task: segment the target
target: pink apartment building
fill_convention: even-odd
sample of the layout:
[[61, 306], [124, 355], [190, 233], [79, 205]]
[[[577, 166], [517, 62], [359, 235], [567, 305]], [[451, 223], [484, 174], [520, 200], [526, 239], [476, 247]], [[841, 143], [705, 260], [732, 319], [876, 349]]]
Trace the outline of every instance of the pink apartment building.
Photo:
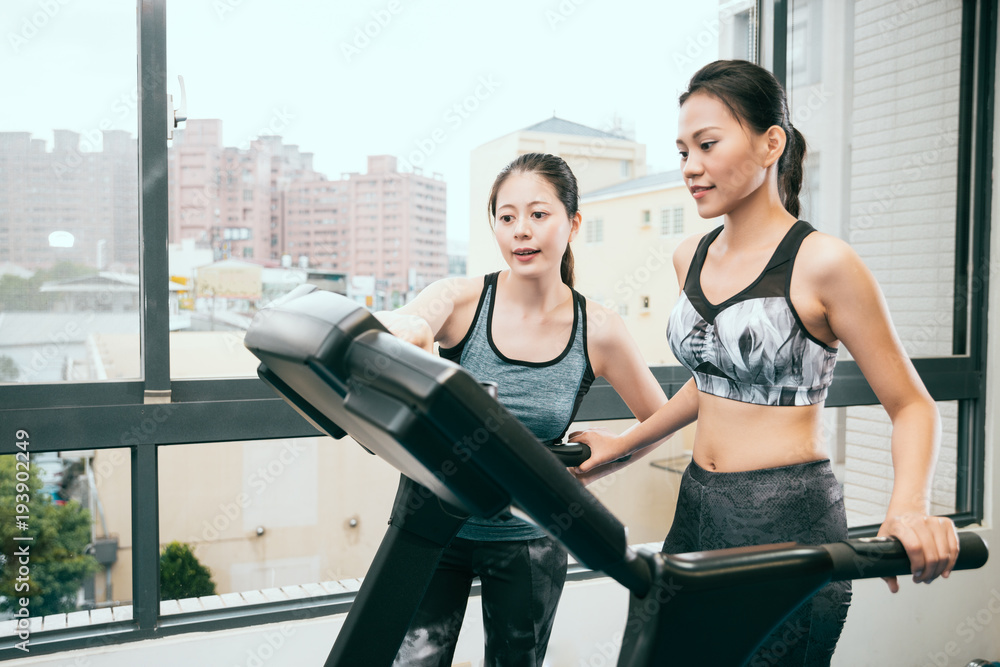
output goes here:
[[29, 132], [0, 132], [0, 263], [11, 263], [32, 270], [50, 267], [57, 262], [71, 262], [96, 268], [135, 273], [138, 267], [138, 230], [137, 141], [124, 131], [105, 131], [84, 135], [66, 130], [55, 130], [53, 148], [48, 152], [46, 140], [33, 138]]
[[221, 120], [188, 120], [185, 129], [177, 132], [169, 154], [170, 192], [170, 240], [174, 243], [189, 237], [214, 250], [216, 259], [243, 259], [267, 264], [290, 263], [296, 266], [375, 278], [377, 289], [389, 297], [395, 291], [399, 302], [409, 293], [448, 275], [445, 210], [446, 185], [440, 178], [399, 172], [395, 156], [369, 156], [367, 174], [345, 173], [340, 180], [330, 180], [312, 168], [312, 154], [300, 152], [297, 146], [283, 144], [280, 136], [264, 136], [252, 142], [247, 150], [223, 147]]
[[298, 152], [297, 146], [285, 146], [279, 137], [262, 137], [252, 142], [248, 150], [222, 146], [222, 120], [188, 120], [184, 129], [176, 132], [173, 144], [168, 153], [170, 200], [170, 241], [175, 243], [192, 238], [215, 251], [216, 259], [241, 259], [276, 263], [281, 257], [283, 223], [281, 216], [283, 194], [289, 183], [300, 178], [318, 177], [312, 170], [312, 154]]
[[446, 185], [441, 179], [397, 171], [397, 158], [390, 156], [369, 156], [366, 174], [351, 173], [334, 182], [323, 179], [293, 181], [289, 186], [285, 200], [285, 251], [296, 265], [342, 272], [351, 276], [374, 276], [379, 289], [389, 295], [418, 291], [431, 282], [448, 276], [445, 210]]

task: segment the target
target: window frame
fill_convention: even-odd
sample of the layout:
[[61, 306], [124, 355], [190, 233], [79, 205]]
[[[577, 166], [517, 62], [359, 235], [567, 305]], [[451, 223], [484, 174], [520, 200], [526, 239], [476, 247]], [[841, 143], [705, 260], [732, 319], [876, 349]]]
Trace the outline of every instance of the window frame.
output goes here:
[[[143, 295], [140, 325], [142, 379], [116, 382], [0, 385], [0, 432], [29, 431], [35, 452], [125, 447], [129, 449], [131, 466], [133, 620], [32, 633], [32, 653], [41, 654], [141, 640], [195, 631], [210, 631], [310, 618], [347, 612], [355, 594], [350, 593], [213, 611], [159, 615], [159, 516], [158, 447], [174, 445], [313, 436], [320, 434], [258, 378], [187, 380], [171, 380], [169, 372], [169, 333], [167, 232], [168, 200], [167, 179], [166, 0], [138, 0], [139, 217], [141, 290]], [[984, 516], [985, 400], [988, 280], [993, 158], [993, 115], [974, 111], [993, 108], [997, 19], [993, 2], [964, 0], [959, 123], [959, 182], [972, 184], [959, 192], [956, 219], [955, 300], [964, 309], [955, 313], [954, 357], [914, 359], [914, 365], [935, 401], [959, 401], [959, 455], [955, 521], [958, 526], [980, 523]], [[826, 405], [832, 407], [878, 403], [855, 362], [839, 362]], [[604, 379], [595, 382], [581, 407], [577, 419], [589, 421], [629, 418], [632, 414]], [[774, 0], [771, 21], [773, 73], [785, 82], [789, 2]], [[657, 366], [650, 369], [669, 397], [675, 394], [691, 376], [678, 366]], [[14, 637], [0, 641], [0, 661], [23, 656]], [[852, 527], [851, 536], [874, 535], [878, 526]], [[14, 454], [14, 438], [0, 439], [0, 454]], [[580, 569], [569, 576], [576, 579], [604, 576]], [[977, 276], [982, 285], [968, 289]]]

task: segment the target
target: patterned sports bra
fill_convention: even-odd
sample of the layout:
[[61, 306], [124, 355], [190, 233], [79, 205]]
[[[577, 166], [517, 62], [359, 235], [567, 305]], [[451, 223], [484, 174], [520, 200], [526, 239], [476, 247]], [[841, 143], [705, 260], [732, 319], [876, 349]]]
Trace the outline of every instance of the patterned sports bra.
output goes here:
[[701, 290], [700, 275], [709, 247], [722, 231], [721, 226], [705, 235], [700, 241], [689, 268], [682, 292], [670, 316], [667, 337], [675, 357], [692, 372], [699, 390], [716, 396], [759, 405], [809, 405], [824, 402], [832, 379], [838, 351], [811, 335], [804, 327], [790, 300], [789, 287], [795, 257], [803, 239], [815, 229], [800, 219], [793, 225], [779, 244], [764, 270], [750, 286], [718, 305], [711, 304]]

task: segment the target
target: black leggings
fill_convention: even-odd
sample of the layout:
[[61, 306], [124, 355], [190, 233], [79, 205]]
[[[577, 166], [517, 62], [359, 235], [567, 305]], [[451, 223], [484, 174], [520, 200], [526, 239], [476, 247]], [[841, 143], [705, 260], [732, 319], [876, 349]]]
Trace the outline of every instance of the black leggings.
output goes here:
[[[706, 471], [693, 462], [683, 474], [674, 521], [663, 545], [664, 553], [680, 553], [795, 541], [807, 545], [815, 545], [847, 539], [847, 527], [842, 491], [827, 459], [798, 465], [745, 472], [721, 473]], [[851, 596], [850, 581], [829, 583], [803, 604], [765, 640], [758, 651], [746, 664], [750, 667], [792, 666], [825, 667], [829, 664], [846, 618]]]
[[526, 541], [477, 541], [455, 538], [445, 551], [393, 664], [408, 667], [447, 667], [451, 665], [463, 619], [473, 578], [479, 575], [484, 624], [486, 665], [508, 667], [541, 667], [567, 570], [567, 552], [557, 541], [545, 537]]

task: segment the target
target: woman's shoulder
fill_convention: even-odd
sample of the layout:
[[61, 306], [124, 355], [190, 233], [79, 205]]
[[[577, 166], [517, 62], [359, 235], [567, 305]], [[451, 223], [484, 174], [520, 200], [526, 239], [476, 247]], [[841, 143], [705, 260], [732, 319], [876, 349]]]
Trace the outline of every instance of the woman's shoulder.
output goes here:
[[601, 303], [590, 298], [584, 297], [586, 309], [587, 338], [591, 344], [599, 347], [608, 346], [612, 347], [624, 336], [628, 336], [629, 334], [622, 318], [618, 312]]
[[683, 284], [683, 278], [687, 273], [688, 268], [702, 239], [709, 233], [703, 231], [694, 233], [684, 238], [675, 249], [673, 255], [673, 264], [679, 281]]
[[836, 277], [846, 271], [855, 271], [863, 262], [857, 252], [845, 241], [835, 236], [819, 231], [814, 231], [804, 237], [798, 251], [795, 262], [796, 269], [820, 282], [829, 280]]

